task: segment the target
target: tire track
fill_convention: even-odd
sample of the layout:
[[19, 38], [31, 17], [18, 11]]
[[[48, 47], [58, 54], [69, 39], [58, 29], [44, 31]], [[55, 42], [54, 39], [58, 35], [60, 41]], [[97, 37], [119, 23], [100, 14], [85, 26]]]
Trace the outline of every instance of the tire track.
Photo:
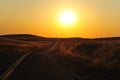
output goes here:
[[11, 74], [18, 65], [27, 57], [30, 53], [34, 51], [34, 49], [30, 49], [29, 51], [25, 52], [25, 54], [19, 58], [19, 59], [15, 61], [16, 62], [12, 64], [0, 77], [0, 80], [6, 80]]
[[[33, 51], [37, 50], [37, 48], [33, 48], [33, 49], [28, 50], [27, 52], [26, 51], [24, 55], [20, 57], [18, 60], [15, 61], [15, 63], [12, 64], [10, 67], [0, 76], [0, 80], [6, 80], [12, 73], [18, 65], [19, 65], [27, 56], [30, 55], [30, 53], [32, 53]], [[45, 53], [53, 49], [60, 43], [60, 40], [57, 40], [52, 47], [49, 48], [48, 50], [42, 52], [42, 53]], [[39, 48], [38, 48], [39, 49]]]
[[[73, 79], [71, 80], [76, 80], [77, 79], [78, 80], [86, 80], [86, 78], [84, 77], [82, 77], [77, 74], [73, 71], [72, 71], [69, 69], [65, 67], [59, 63], [55, 62], [57, 63], [54, 63], [62, 67], [63, 69], [64, 70], [65, 70], [76, 79]], [[60, 41], [62, 40], [58, 40], [55, 45], [51, 47], [48, 51], [45, 52], [46, 54], [50, 52], [49, 51], [53, 50], [59, 47], [60, 49], [59, 45], [60, 47], [61, 45], [65, 47], [63, 42]], [[50, 59], [54, 61], [59, 60], [57, 58], [51, 55], [47, 55]], [[64, 51], [62, 52], [65, 53], [66, 53], [67, 50], [66, 50]]]
[[[25, 58], [31, 54], [33, 52], [39, 50], [39, 48], [35, 48], [31, 49], [22, 56], [13, 64], [4, 72], [6, 73], [2, 73], [4, 74], [0, 77], [0, 80], [7, 80], [7, 79], [12, 73], [19, 64], [23, 62]], [[62, 64], [55, 62], [57, 63], [53, 63], [60, 66], [62, 66], [60, 67], [64, 69], [62, 70], [66, 70], [68, 74], [68, 75], [72, 75], [69, 77], [73, 76], [74, 78], [70, 80], [77, 80], [75, 79], [80, 80], [86, 80], [82, 77], [81, 77], [72, 71], [68, 69], [64, 66]], [[55, 50], [57, 47], [58, 49], [61, 44], [64, 46], [64, 45], [59, 38], [53, 45], [54, 46], [50, 46], [50, 48], [49, 48], [45, 51], [39, 53], [46, 54], [50, 53], [48, 52], [54, 50]], [[51, 55], [46, 55], [50, 58], [49, 59], [54, 61], [59, 60], [57, 58]], [[64, 53], [64, 52], [63, 51], [63, 53]]]

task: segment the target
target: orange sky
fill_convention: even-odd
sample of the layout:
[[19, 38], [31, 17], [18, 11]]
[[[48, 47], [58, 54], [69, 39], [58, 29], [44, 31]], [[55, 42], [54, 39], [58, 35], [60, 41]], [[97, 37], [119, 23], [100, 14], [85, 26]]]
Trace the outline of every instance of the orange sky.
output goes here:
[[[120, 0], [0, 0], [0, 33], [1, 35], [6, 34], [33, 34], [48, 37], [85, 37], [89, 38], [102, 37], [107, 37], [120, 36], [120, 4], [119, 6]], [[70, 27], [64, 27], [58, 20], [58, 16], [64, 9], [69, 9], [74, 11], [76, 14], [78, 18], [78, 19], [75, 23], [75, 24]]]

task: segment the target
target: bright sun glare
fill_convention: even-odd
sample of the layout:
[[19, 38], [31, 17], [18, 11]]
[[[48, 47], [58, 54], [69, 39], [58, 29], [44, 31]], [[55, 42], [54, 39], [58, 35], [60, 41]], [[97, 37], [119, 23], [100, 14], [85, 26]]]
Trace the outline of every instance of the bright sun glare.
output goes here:
[[62, 11], [59, 15], [59, 21], [62, 25], [66, 26], [70, 26], [74, 24], [76, 21], [77, 17], [74, 11], [70, 10], [66, 10]]

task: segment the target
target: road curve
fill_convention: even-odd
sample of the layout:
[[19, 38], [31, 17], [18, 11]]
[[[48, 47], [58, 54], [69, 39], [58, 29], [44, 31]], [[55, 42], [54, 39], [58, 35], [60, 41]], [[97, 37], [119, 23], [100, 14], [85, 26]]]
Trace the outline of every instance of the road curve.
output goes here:
[[[12, 73], [19, 64], [29, 55], [33, 52], [35, 52], [33, 51], [37, 49], [36, 48], [32, 48], [26, 52], [25, 53], [24, 55], [23, 55], [10, 66], [0, 77], [0, 80], [6, 80]], [[57, 44], [61, 41], [59, 40], [55, 42], [53, 46], [48, 49], [47, 51], [43, 51], [42, 53], [48, 52], [48, 51], [53, 49], [53, 48], [57, 46], [55, 45], [59, 45]]]
[[0, 77], [0, 80], [6, 80], [11, 74], [18, 65], [31, 53], [34, 49], [30, 49], [29, 51], [25, 52], [25, 54], [19, 58], [19, 59], [15, 61], [16, 62], [12, 64]]
[[25, 55], [24, 55], [18, 60], [5, 72], [1, 78], [1, 80], [82, 80], [80, 79], [84, 80], [73, 72], [68, 70], [68, 69], [64, 67], [65, 66], [60, 64], [56, 62], [57, 58], [52, 56], [48, 55], [49, 54], [51, 50], [53, 50], [61, 44], [61, 42], [62, 41], [58, 40], [54, 43], [55, 44], [48, 49], [48, 50], [41, 52], [38, 47], [38, 49], [34, 49], [30, 51]]

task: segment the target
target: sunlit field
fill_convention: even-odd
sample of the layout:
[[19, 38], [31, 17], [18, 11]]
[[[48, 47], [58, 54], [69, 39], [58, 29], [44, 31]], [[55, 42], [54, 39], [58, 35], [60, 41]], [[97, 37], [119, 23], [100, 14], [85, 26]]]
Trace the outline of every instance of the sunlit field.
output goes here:
[[[97, 80], [118, 80], [120, 79], [119, 75], [120, 67], [119, 63], [120, 49], [120, 39], [119, 37], [111, 38], [99, 38], [95, 39], [75, 38], [48, 38], [40, 37], [32, 35], [7, 35], [5, 36], [1, 36], [0, 39], [0, 64], [0, 74], [2, 79], [4, 78], [8, 80], [24, 80], [28, 79], [31, 80], [35, 79], [40, 80], [38, 79], [46, 80], [50, 80], [52, 79], [59, 80], [59, 78], [63, 80], [69, 79], [76, 80], [81, 80], [79, 79], [86, 80], [90, 80], [88, 79]], [[18, 64], [19, 65], [10, 69], [13, 69], [12, 73], [7, 76], [2, 76], [7, 69], [23, 56], [29, 53], [30, 51], [30, 55], [29, 55]]]
[[120, 0], [0, 0], [0, 80], [120, 80]]

